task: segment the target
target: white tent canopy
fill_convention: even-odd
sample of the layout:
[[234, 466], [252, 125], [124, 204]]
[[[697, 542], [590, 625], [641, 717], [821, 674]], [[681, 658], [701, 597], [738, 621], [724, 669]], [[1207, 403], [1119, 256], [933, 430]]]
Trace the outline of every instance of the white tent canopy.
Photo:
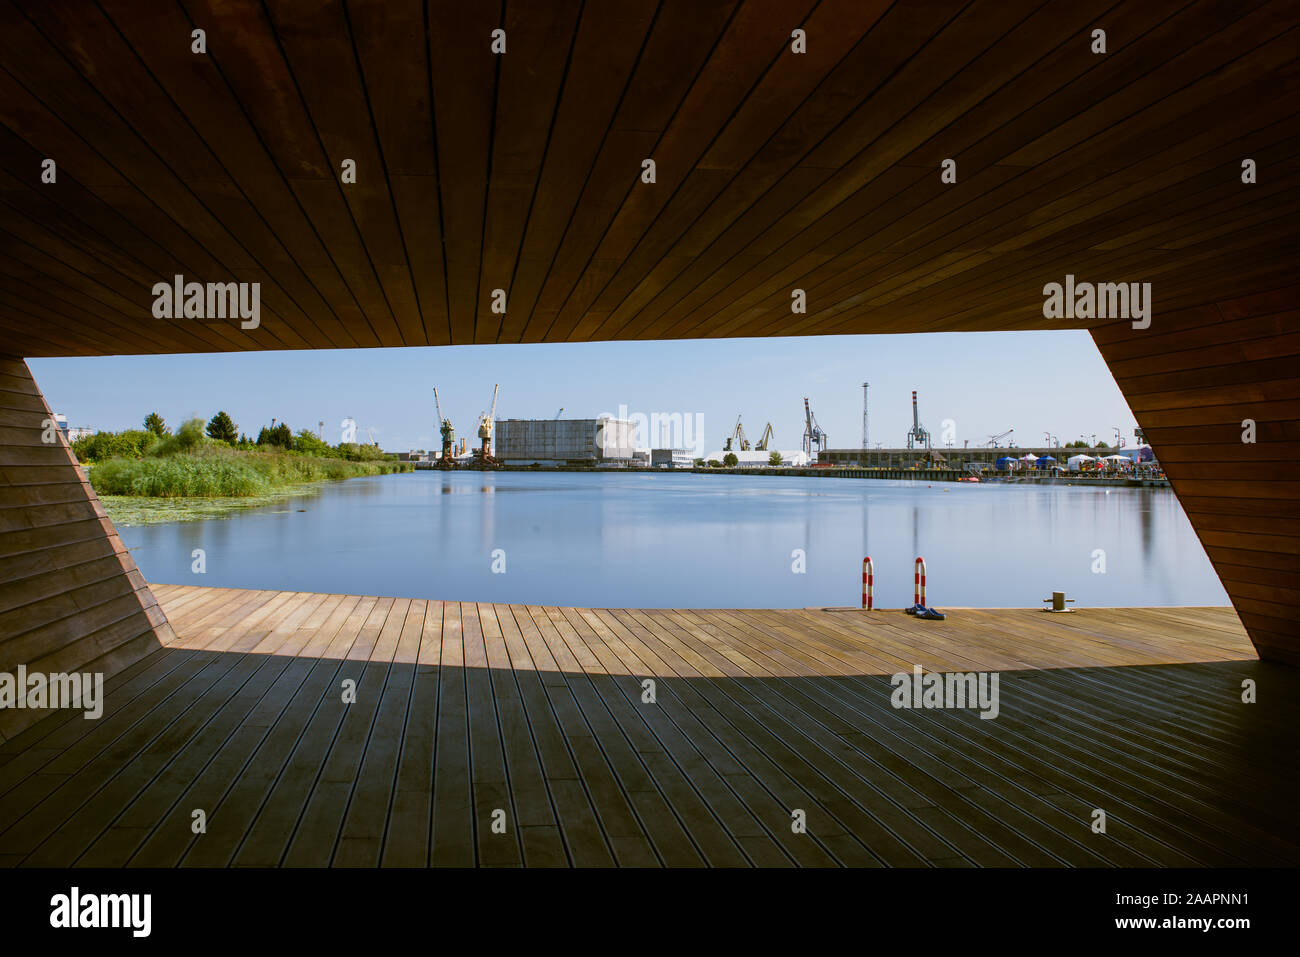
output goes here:
[[1070, 457], [1067, 461], [1068, 468], [1072, 471], [1078, 471], [1083, 463], [1087, 462], [1094, 461], [1094, 458], [1085, 454], [1081, 454]]

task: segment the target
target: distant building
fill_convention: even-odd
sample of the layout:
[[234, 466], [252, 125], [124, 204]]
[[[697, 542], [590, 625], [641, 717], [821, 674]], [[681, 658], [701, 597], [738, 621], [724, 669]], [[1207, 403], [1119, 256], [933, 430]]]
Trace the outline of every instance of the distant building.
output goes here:
[[650, 454], [650, 464], [654, 467], [679, 468], [691, 468], [694, 463], [694, 457], [689, 449], [651, 449]]
[[63, 414], [55, 413], [53, 417], [55, 425], [64, 435], [69, 444], [81, 438], [95, 434], [95, 429], [84, 427], [69, 428], [67, 417]]
[[496, 420], [494, 431], [494, 455], [508, 465], [536, 465], [549, 466], [572, 465], [586, 466], [633, 464], [635, 454], [635, 429], [629, 421], [608, 417], [597, 419], [510, 419]]

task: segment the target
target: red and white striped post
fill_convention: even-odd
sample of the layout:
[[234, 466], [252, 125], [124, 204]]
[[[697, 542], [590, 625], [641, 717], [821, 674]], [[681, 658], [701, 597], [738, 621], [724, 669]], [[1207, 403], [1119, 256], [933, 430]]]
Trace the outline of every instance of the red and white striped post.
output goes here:
[[862, 584], [863, 582], [862, 607], [865, 611], [873, 609], [873, 581], [874, 577], [872, 559], [868, 556], [863, 559]]
[[915, 560], [914, 583], [914, 605], [924, 605], [926, 594], [926, 568], [924, 558], [918, 556]]

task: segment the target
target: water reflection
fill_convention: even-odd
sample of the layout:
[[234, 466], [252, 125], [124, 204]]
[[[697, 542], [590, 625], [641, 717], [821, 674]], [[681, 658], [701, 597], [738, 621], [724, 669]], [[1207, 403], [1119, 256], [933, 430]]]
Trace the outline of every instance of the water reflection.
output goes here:
[[[913, 558], [926, 557], [929, 600], [937, 606], [1032, 606], [1056, 588], [1087, 605], [1227, 604], [1227, 599], [1175, 497], [1167, 490], [1007, 486], [944, 483], [932, 485], [847, 479], [681, 475], [422, 472], [351, 480], [325, 487], [320, 494], [207, 522], [123, 528], [120, 532], [147, 578], [160, 582], [502, 602], [638, 607], [797, 607], [858, 604], [862, 556], [873, 556], [878, 607], [900, 607], [911, 602]], [[191, 573], [192, 551], [206, 551], [207, 574]], [[505, 550], [506, 573], [492, 573], [494, 549]], [[806, 574], [793, 572], [793, 549], [804, 549]], [[1092, 573], [1096, 549], [1106, 551], [1106, 574]]]

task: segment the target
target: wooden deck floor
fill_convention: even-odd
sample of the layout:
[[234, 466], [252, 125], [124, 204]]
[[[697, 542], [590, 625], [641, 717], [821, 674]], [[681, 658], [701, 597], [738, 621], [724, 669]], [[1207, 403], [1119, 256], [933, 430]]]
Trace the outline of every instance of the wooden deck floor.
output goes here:
[[[179, 639], [109, 681], [102, 720], [85, 721], [79, 712], [53, 715], [0, 747], [0, 863], [15, 866], [434, 865], [909, 866], [1300, 864], [1297, 825], [1300, 671], [1258, 661], [1229, 609], [1084, 610], [1058, 617], [1031, 610], [948, 610], [947, 622], [917, 622], [897, 612], [598, 610], [203, 588], [153, 585]], [[1000, 672], [1000, 715], [983, 721], [975, 710], [893, 709], [888, 676], [917, 664], [928, 670]], [[1258, 681], [1259, 704], [1241, 703], [1242, 679]], [[207, 815], [206, 834], [191, 831], [196, 808]], [[1096, 808], [1106, 811], [1106, 834], [1091, 829]], [[807, 833], [791, 830], [794, 809], [806, 814]], [[641, 700], [646, 678], [655, 681], [656, 703]], [[348, 679], [356, 682], [356, 703], [341, 700]]]

